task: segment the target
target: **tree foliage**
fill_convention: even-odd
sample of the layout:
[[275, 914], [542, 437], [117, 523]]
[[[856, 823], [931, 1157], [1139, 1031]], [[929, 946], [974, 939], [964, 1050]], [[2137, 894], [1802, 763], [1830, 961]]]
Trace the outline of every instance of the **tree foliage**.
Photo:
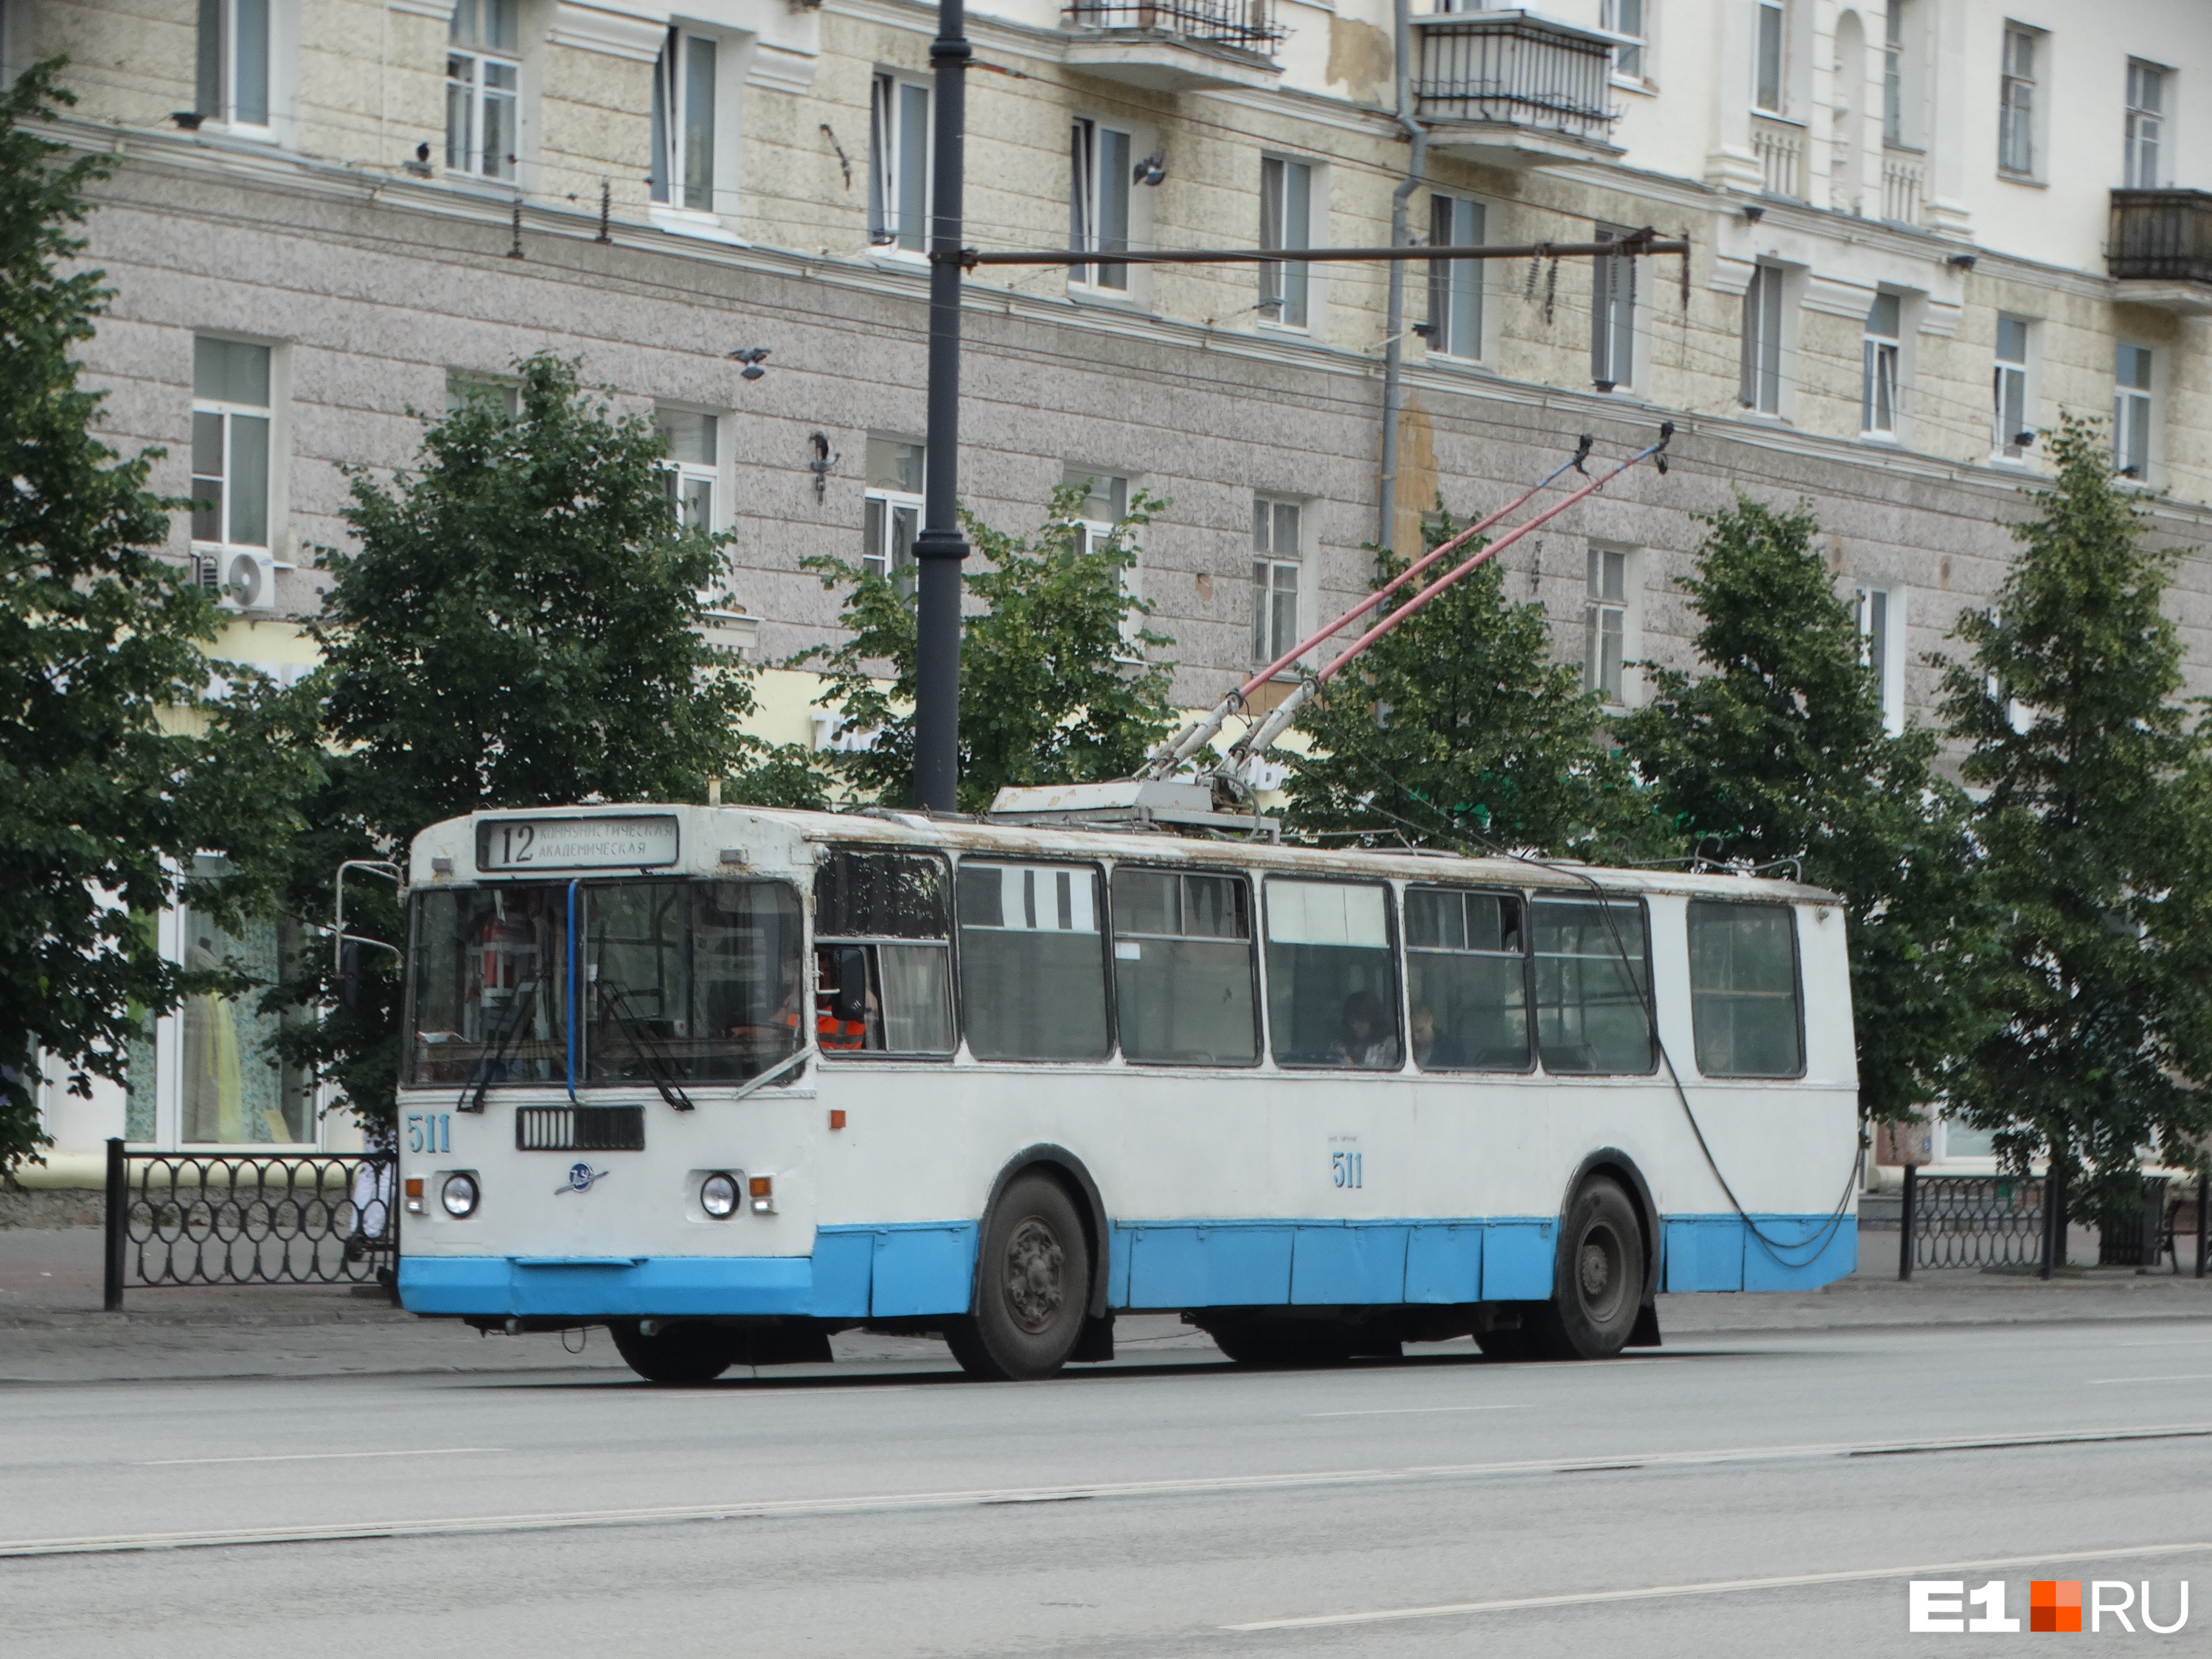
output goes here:
[[[59, 148], [32, 129], [74, 99], [58, 85], [58, 59], [32, 67], [0, 97], [0, 477], [10, 482], [0, 493], [0, 890], [7, 895], [0, 945], [0, 1176], [52, 1144], [39, 1126], [28, 1059], [39, 1048], [64, 1066], [73, 1092], [88, 1094], [94, 1076], [123, 1083], [128, 1045], [147, 1017], [173, 1010], [186, 992], [238, 988], [235, 969], [188, 973], [161, 958], [143, 920], [179, 897], [223, 914], [265, 873], [291, 830], [304, 764], [270, 733], [258, 676], [230, 668], [236, 695], [210, 697], [217, 614], [204, 593], [159, 553], [177, 507], [144, 488], [157, 449], [122, 459], [89, 434], [103, 395], [82, 387], [73, 356], [112, 297], [100, 270], [63, 270], [84, 249], [85, 187], [112, 170], [106, 156], [58, 162]], [[230, 854], [237, 875], [223, 889], [185, 878], [200, 851]]]
[[[1174, 665], [1148, 655], [1172, 641], [1132, 621], [1151, 614], [1151, 604], [1131, 592], [1127, 574], [1136, 566], [1130, 539], [1161, 504], [1139, 493], [1110, 536], [1092, 547], [1078, 516], [1086, 489], [1069, 485], [1054, 492], [1045, 525], [1030, 538], [995, 531], [963, 510], [960, 518], [975, 550], [963, 575], [964, 594], [977, 603], [963, 615], [961, 648], [959, 808], [984, 811], [1001, 787], [1104, 781], [1129, 775], [1169, 729], [1173, 712], [1167, 697]], [[844, 586], [845, 641], [801, 652], [794, 664], [819, 663], [826, 682], [817, 704], [840, 710], [847, 728], [876, 734], [870, 748], [830, 757], [852, 789], [888, 805], [911, 804], [917, 623], [909, 573], [881, 574], [832, 556], [803, 561], [831, 590]]]
[[2115, 478], [2094, 426], [2069, 417], [2051, 440], [2057, 479], [2035, 496], [2041, 516], [2013, 528], [2024, 550], [1989, 611], [1962, 611], [1954, 630], [1972, 659], [1945, 664], [1942, 708], [1954, 738], [1968, 747], [1963, 776], [1987, 793], [1975, 818], [2005, 920], [1982, 988], [1993, 1029], [1972, 1048], [1954, 1100], [1968, 1121], [1997, 1131], [2000, 1150], [2016, 1163], [2043, 1151], [2072, 1171], [2091, 1170], [2104, 1206], [2131, 1202], [2140, 1148], [2203, 1167], [2200, 1143], [2212, 1123], [2205, 1082], [2212, 1073], [2212, 860], [2208, 858], [2208, 740], [2181, 705], [2181, 641], [2162, 604], [2179, 555], [2144, 546], [2142, 514]]
[[[1508, 599], [1502, 570], [1493, 563], [1479, 567], [1377, 642], [1301, 711], [1297, 726], [1311, 739], [1312, 753], [1289, 757], [1287, 829], [1304, 835], [1352, 834], [1395, 843], [1464, 849], [1475, 842], [1607, 862], [1672, 847], [1668, 827], [1654, 817], [1625, 759], [1601, 741], [1604, 719], [1600, 695], [1584, 690], [1581, 668], [1556, 659], [1545, 607]], [[1377, 549], [1374, 587], [1388, 584], [1409, 562]], [[1437, 546], [1456, 530], [1441, 514], [1427, 526], [1427, 546]]]
[[1864, 659], [1857, 621], [1812, 544], [1818, 527], [1808, 512], [1777, 510], [1740, 495], [1734, 507], [1711, 516], [1694, 574], [1680, 582], [1702, 624], [1694, 641], [1703, 665], [1698, 675], [1649, 666], [1651, 701], [1617, 722], [1619, 735], [1668, 813], [1705, 854], [1760, 865], [1796, 860], [1806, 880], [1841, 895], [1847, 923], [1862, 1109], [1876, 1121], [1903, 1119], [1937, 1096], [1978, 1028], [1972, 983], [1989, 938], [1988, 893], [1963, 792], [1930, 769], [1939, 739], [1917, 726], [1894, 737], [1886, 732], [1876, 675]]
[[[411, 836], [433, 823], [473, 811], [598, 802], [703, 800], [709, 778], [723, 778], [727, 799], [818, 805], [821, 784], [802, 757], [771, 748], [739, 729], [755, 708], [751, 671], [733, 654], [705, 641], [706, 611], [720, 596], [727, 540], [680, 526], [666, 491], [662, 439], [641, 417], [613, 418], [605, 402], [579, 390], [574, 364], [543, 354], [521, 363], [519, 414], [490, 395], [471, 398], [427, 429], [419, 465], [385, 483], [356, 471], [345, 516], [355, 550], [320, 550], [332, 581], [313, 633], [325, 659], [304, 695], [321, 700], [327, 781], [312, 806], [313, 834], [302, 841], [290, 897], [301, 915], [329, 915], [332, 873], [343, 857], [404, 859]], [[395, 1084], [398, 1030], [397, 953], [375, 952], [362, 982], [312, 1036], [311, 1053], [371, 1125], [388, 1124]], [[404, 936], [390, 888], [358, 877], [348, 887], [348, 930], [396, 943]], [[328, 993], [326, 964], [310, 964], [295, 995]]]

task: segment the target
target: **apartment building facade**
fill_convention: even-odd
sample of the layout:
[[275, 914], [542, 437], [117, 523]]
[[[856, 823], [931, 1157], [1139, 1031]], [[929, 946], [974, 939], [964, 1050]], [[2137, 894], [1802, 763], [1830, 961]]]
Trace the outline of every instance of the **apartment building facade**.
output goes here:
[[[1929, 716], [1936, 652], [1960, 611], [1989, 602], [2060, 410], [2104, 416], [2161, 541], [2197, 547], [2212, 526], [2212, 201], [2192, 124], [2212, 111], [2212, 14], [2191, 1], [1558, 0], [1547, 14], [1386, 0], [996, 0], [971, 11], [966, 240], [981, 248], [1077, 248], [1087, 264], [977, 270], [967, 285], [963, 498], [994, 525], [1033, 526], [1052, 488], [1084, 479], [1100, 520], [1140, 488], [1170, 502], [1145, 532], [1138, 580], [1172, 647], [1179, 699], [1203, 704], [1364, 588], [1376, 538], [1409, 546], [1437, 497], [1462, 518], [1499, 506], [1594, 433], [1600, 456], [1626, 454], [1674, 421], [1672, 472], [1639, 471], [1510, 551], [1510, 593], [1547, 605], [1559, 647], [1612, 702], [1639, 697], [1638, 660], [1686, 664], [1691, 623], [1674, 581], [1732, 491], [1811, 507], [1842, 594], [1856, 600], [1893, 724]], [[0, 35], [7, 70], [62, 53], [79, 101], [57, 135], [118, 161], [88, 230], [117, 299], [85, 358], [115, 447], [165, 446], [154, 487], [205, 501], [172, 538], [236, 613], [225, 653], [291, 674], [312, 659], [296, 622], [317, 604], [316, 548], [342, 543], [346, 466], [397, 469], [415, 453], [423, 414], [549, 348], [668, 432], [672, 490], [697, 522], [736, 532], [726, 637], [769, 665], [832, 634], [838, 603], [799, 562], [817, 552], [902, 562], [920, 507], [933, 8], [910, 0], [691, 0], [684, 7], [546, 0], [6, 0]], [[236, 1007], [211, 1005], [159, 1023], [132, 1088], [49, 1110], [72, 1158], [113, 1133], [161, 1145], [328, 1143], [303, 1084], [237, 1071], [263, 1036]], [[1417, 240], [1450, 246], [1687, 236], [1689, 258], [1426, 262], [1407, 268], [1391, 522], [1381, 522], [1387, 268], [1298, 262], [1299, 249], [1387, 243], [1396, 198]], [[2212, 562], [2192, 554], [2173, 595], [2194, 693], [2212, 692]], [[835, 740], [807, 676], [770, 668], [764, 702], [773, 736]], [[1148, 267], [1115, 260], [1134, 247], [1280, 248], [1277, 264]], [[181, 912], [162, 924], [179, 955], [227, 946]]]

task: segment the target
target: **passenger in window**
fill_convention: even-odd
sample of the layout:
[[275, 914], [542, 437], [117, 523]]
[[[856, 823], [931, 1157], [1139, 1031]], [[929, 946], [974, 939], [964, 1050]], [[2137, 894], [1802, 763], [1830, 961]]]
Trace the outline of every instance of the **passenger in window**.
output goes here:
[[817, 1046], [824, 1051], [856, 1051], [882, 1045], [869, 1041], [870, 1030], [877, 1019], [876, 1000], [867, 982], [866, 951], [852, 947], [827, 947], [818, 951], [818, 989], [816, 1024]]
[[1362, 991], [1349, 995], [1344, 1006], [1341, 1035], [1334, 1046], [1334, 1057], [1340, 1062], [1352, 1066], [1387, 1068], [1394, 1065], [1395, 1046], [1387, 1018], [1378, 999], [1372, 993]]
[[1463, 1067], [1468, 1064], [1462, 1045], [1455, 1037], [1437, 1033], [1434, 1013], [1426, 1004], [1414, 1003], [1410, 1011], [1410, 1036], [1415, 1065], [1424, 1069], [1446, 1069]]

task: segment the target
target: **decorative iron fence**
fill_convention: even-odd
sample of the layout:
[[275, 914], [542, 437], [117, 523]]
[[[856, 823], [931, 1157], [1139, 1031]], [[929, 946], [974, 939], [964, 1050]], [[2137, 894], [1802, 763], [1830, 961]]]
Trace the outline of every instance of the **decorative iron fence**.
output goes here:
[[1612, 51], [1603, 41], [1516, 13], [1454, 13], [1417, 16], [1419, 51], [1416, 90], [1418, 113], [1425, 118], [1465, 120], [1547, 130], [1594, 143], [1606, 143], [1617, 114], [1608, 105]]
[[106, 1184], [105, 1307], [119, 1310], [125, 1288], [262, 1284], [392, 1284], [398, 1244], [395, 1158], [391, 1155], [189, 1153], [132, 1152], [110, 1139]]
[[1908, 1169], [1900, 1277], [1909, 1277], [1911, 1267], [2027, 1267], [2042, 1265], [2046, 1247], [2045, 1182], [2042, 1177], [1926, 1175]]
[[1200, 43], [1236, 47], [1272, 56], [1285, 32], [1273, 21], [1271, 0], [1078, 0], [1062, 9], [1066, 27], [1086, 30], [1154, 31]]
[[2111, 217], [2107, 257], [2109, 275], [2118, 279], [2212, 283], [2212, 191], [2179, 190], [2115, 190], [2111, 192]]

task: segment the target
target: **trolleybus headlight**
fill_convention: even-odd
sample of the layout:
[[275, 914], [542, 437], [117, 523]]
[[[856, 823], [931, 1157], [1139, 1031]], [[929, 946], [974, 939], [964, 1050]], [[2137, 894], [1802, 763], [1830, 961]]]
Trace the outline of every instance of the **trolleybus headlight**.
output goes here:
[[453, 1218], [465, 1218], [473, 1212], [479, 1202], [479, 1191], [476, 1180], [466, 1173], [456, 1173], [448, 1176], [441, 1187], [441, 1200], [444, 1210]]
[[738, 1181], [729, 1173], [717, 1172], [707, 1176], [699, 1192], [701, 1207], [710, 1218], [727, 1219], [741, 1206]]

